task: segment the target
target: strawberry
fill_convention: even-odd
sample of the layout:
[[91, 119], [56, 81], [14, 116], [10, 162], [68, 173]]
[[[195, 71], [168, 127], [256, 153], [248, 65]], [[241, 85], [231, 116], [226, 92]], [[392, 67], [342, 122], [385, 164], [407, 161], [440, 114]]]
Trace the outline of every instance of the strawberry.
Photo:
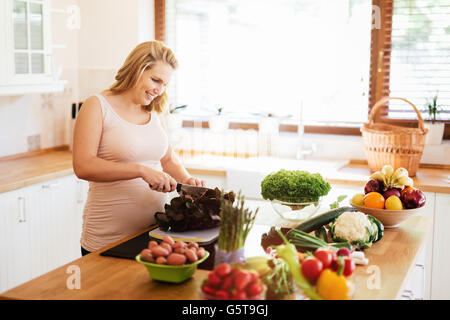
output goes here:
[[221, 289], [226, 291], [230, 291], [228, 290], [232, 289], [233, 283], [233, 277], [229, 276], [230, 277], [227, 277], [222, 280], [222, 284]]
[[251, 277], [250, 283], [252, 283], [256, 282], [259, 278], [259, 274], [254, 272], [251, 272], [249, 273]]
[[213, 271], [208, 274], [208, 285], [215, 287], [220, 286], [221, 282], [222, 282], [221, 278]]
[[250, 273], [240, 270], [239, 271], [235, 273], [234, 281], [234, 285], [237, 290], [240, 291], [245, 289], [247, 285], [251, 282], [252, 277], [250, 274]]
[[217, 290], [215, 296], [220, 300], [228, 300], [229, 298], [229, 293], [227, 291], [221, 290]]
[[250, 297], [254, 297], [260, 295], [264, 290], [264, 286], [262, 283], [258, 282], [257, 283], [253, 283], [251, 284], [247, 287], [247, 291]]
[[228, 275], [232, 272], [232, 268], [233, 269], [231, 265], [224, 263], [215, 267], [214, 272], [220, 277], [224, 277]]
[[216, 290], [208, 285], [204, 285], [201, 287], [203, 292], [208, 295], [215, 295], [216, 291]]
[[231, 295], [231, 299], [234, 300], [246, 300], [248, 299], [247, 295], [245, 291], [234, 291]]

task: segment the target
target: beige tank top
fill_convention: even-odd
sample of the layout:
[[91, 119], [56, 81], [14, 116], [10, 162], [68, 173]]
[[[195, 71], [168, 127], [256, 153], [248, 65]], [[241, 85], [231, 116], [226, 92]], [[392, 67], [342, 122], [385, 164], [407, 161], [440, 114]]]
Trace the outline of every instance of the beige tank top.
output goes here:
[[[141, 178], [108, 182], [89, 182], [88, 198], [84, 209], [82, 233], [80, 242], [82, 247], [89, 251], [94, 251], [139, 231], [155, 223], [154, 214], [159, 211], [164, 211], [164, 205], [167, 199], [167, 194], [151, 190], [146, 182]], [[103, 127], [97, 156], [108, 161], [142, 164], [158, 170], [162, 170], [160, 161], [167, 151], [168, 147], [168, 138], [156, 113], [152, 111], [150, 120], [147, 124], [141, 125], [133, 124], [120, 117], [101, 93], [94, 95], [100, 100], [103, 119]]]

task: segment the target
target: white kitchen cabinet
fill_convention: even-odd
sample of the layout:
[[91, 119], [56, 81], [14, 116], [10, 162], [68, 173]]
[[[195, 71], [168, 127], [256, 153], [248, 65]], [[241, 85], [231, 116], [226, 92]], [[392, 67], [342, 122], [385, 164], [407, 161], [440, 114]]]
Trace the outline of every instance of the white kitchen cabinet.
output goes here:
[[1, 222], [0, 249], [0, 292], [2, 292], [41, 275], [80, 257], [80, 241], [82, 217], [80, 207], [85, 200], [84, 189], [76, 189], [81, 185], [75, 175], [71, 175], [42, 183], [37, 184], [9, 192], [0, 195], [0, 218]]
[[449, 248], [450, 238], [450, 194], [444, 194], [436, 193], [433, 240], [432, 272], [431, 295], [431, 299], [436, 300], [450, 299], [450, 278], [447, 271], [450, 269], [450, 252]]
[[54, 92], [63, 91], [65, 81], [55, 81], [54, 78], [51, 31], [50, 0], [2, 0], [0, 4], [0, 55], [0, 95], [12, 95], [41, 92]]
[[27, 219], [27, 206], [26, 199], [30, 191], [24, 188], [20, 190], [1, 194], [0, 201], [1, 210], [0, 217], [0, 292], [31, 279], [32, 275], [30, 265], [30, 243]]

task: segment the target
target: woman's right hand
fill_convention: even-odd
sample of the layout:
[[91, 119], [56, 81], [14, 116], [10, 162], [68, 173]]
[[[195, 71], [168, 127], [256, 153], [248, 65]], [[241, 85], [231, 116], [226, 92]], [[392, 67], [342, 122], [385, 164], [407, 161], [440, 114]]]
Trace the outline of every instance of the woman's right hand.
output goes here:
[[149, 185], [152, 190], [162, 192], [171, 192], [175, 190], [177, 185], [176, 180], [166, 173], [162, 171], [156, 170], [149, 167], [143, 166], [142, 169], [142, 177]]

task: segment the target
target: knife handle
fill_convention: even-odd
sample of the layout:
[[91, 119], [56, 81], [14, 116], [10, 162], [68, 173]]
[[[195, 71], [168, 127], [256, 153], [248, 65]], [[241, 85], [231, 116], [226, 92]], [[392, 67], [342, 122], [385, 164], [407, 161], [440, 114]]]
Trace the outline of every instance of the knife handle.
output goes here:
[[[181, 188], [182, 184], [181, 183], [177, 183], [176, 190], [178, 193], [181, 191]], [[153, 185], [149, 184], [149, 187], [152, 188], [152, 186]], [[164, 185], [162, 191], [164, 191], [165, 187]]]
[[[150, 183], [149, 186], [153, 191], [158, 191], [157, 190], [153, 190], [152, 187], [152, 186]], [[164, 191], [165, 187], [164, 185], [161, 191]]]

